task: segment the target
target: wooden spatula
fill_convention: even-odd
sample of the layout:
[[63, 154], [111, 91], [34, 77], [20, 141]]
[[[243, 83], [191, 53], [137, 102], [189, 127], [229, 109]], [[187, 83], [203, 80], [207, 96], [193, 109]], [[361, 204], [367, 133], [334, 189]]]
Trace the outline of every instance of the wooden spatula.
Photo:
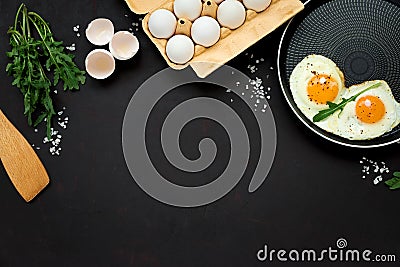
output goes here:
[[49, 181], [48, 175], [43, 165], [31, 146], [18, 130], [13, 126], [0, 109], [0, 158], [12, 182], [19, 193], [23, 197], [26, 202], [30, 201], [48, 185]]

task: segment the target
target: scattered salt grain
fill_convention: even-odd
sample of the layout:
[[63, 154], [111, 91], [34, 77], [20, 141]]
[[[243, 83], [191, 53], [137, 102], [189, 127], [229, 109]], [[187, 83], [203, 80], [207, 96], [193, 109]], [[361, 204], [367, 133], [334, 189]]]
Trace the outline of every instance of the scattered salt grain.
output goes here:
[[[62, 139], [63, 137], [61, 132], [67, 129], [67, 125], [69, 121], [69, 117], [62, 117], [62, 116], [65, 112], [66, 108], [64, 106], [61, 110], [56, 113], [57, 117], [57, 123], [61, 128], [56, 129], [51, 127], [50, 140], [47, 136], [47, 135], [43, 138], [42, 143], [49, 146], [49, 151], [52, 156], [59, 156], [61, 152], [62, 148], [61, 147]], [[38, 146], [32, 145], [38, 150], [42, 149]], [[38, 129], [35, 129], [35, 132], [38, 132]]]
[[383, 175], [388, 174], [390, 171], [385, 162], [381, 161], [381, 162], [374, 161], [366, 158], [367, 157], [364, 157], [358, 162], [363, 165], [361, 171], [362, 175], [361, 179], [365, 179], [369, 176], [373, 176], [373, 184], [376, 185], [383, 181]]
[[249, 69], [251, 73], [254, 73], [259, 70], [258, 69], [256, 66], [252, 65], [248, 65], [248, 69]]
[[[73, 27], [73, 31], [75, 32], [77, 37], [80, 37], [80, 33], [79, 30], [80, 26], [78, 25], [77, 25]], [[71, 51], [75, 51], [75, 44], [70, 45], [72, 46], [66, 47], [67, 50]]]
[[[135, 21], [131, 23], [132, 28], [131, 26], [129, 29], [129, 30], [132, 34], [134, 31], [138, 32], [140, 28], [141, 22], [143, 18], [141, 17], [134, 17]], [[128, 17], [127, 15], [126, 17]]]
[[378, 185], [379, 183], [383, 181], [383, 177], [380, 175], [376, 177], [373, 181], [374, 185]]
[[[247, 52], [243, 55], [247, 56], [249, 64], [248, 63], [247, 68], [250, 73], [251, 77], [247, 83], [241, 84], [240, 82], [236, 82], [236, 86], [244, 89], [244, 92], [240, 92], [242, 96], [248, 95], [246, 96], [253, 101], [254, 111], [261, 110], [261, 112], [266, 112], [268, 106], [267, 101], [271, 99], [271, 96], [269, 94], [271, 91], [271, 87], [265, 87], [263, 84], [263, 80], [259, 77], [261, 76], [268, 80], [270, 76], [269, 71], [274, 70], [273, 66], [266, 70], [267, 73], [260, 73], [265, 71], [265, 67], [261, 63], [266, 61], [263, 57], [259, 58], [252, 53]], [[234, 71], [232, 71], [232, 75], [235, 75]], [[231, 92], [228, 88], [227, 93]], [[252, 77], [254, 73], [254, 77]], [[256, 107], [261, 106], [258, 108]], [[230, 101], [233, 102], [233, 100]]]
[[72, 52], [76, 50], [76, 47], [74, 43], [72, 44], [71, 45], [66, 47], [67, 50]]

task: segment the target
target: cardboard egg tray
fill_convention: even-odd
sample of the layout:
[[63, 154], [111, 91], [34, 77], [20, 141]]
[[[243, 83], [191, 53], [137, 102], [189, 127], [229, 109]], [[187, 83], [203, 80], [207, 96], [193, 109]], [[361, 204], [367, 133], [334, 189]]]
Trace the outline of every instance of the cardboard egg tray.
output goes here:
[[151, 13], [158, 9], [167, 9], [173, 12], [173, 4], [174, 0], [165, 0], [161, 1], [153, 0], [125, 0], [132, 11], [138, 14], [144, 14], [148, 13], [142, 21], [142, 26], [145, 32], [156, 46], [170, 67], [178, 70], [183, 69], [190, 65], [197, 75], [202, 78], [207, 76], [257, 42], [304, 9], [303, 3], [298, 0], [272, 0], [271, 5], [265, 10], [259, 13], [252, 10], [246, 10], [246, 20], [244, 24], [235, 30], [231, 30], [221, 26], [221, 36], [219, 41], [214, 45], [208, 48], [199, 45], [195, 45], [195, 55], [187, 64], [183, 65], [176, 64], [170, 61], [166, 54], [166, 49], [167, 39], [160, 39], [153, 37], [148, 28], [148, 21]]

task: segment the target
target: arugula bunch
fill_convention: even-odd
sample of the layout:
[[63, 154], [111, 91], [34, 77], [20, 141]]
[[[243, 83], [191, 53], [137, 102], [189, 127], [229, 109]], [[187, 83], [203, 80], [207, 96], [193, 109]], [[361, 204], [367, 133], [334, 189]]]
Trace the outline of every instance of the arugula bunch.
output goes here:
[[[14, 24], [7, 32], [10, 36], [11, 51], [6, 54], [13, 61], [7, 65], [6, 70], [8, 74], [14, 77], [13, 84], [19, 88], [24, 97], [24, 113], [28, 119], [28, 124], [35, 127], [43, 121], [46, 121], [47, 127], [47, 137], [51, 138], [51, 132], [52, 118], [55, 114], [51, 92], [51, 87], [62, 82], [64, 90], [78, 90], [80, 85], [86, 82], [85, 72], [80, 70], [73, 61], [74, 57], [73, 55], [65, 53], [61, 42], [56, 41], [48, 24], [41, 16], [34, 12], [28, 12], [27, 8], [25, 4], [21, 4], [16, 14]], [[53, 72], [52, 78], [48, 77], [48, 72]], [[35, 120], [32, 118], [37, 115]]]

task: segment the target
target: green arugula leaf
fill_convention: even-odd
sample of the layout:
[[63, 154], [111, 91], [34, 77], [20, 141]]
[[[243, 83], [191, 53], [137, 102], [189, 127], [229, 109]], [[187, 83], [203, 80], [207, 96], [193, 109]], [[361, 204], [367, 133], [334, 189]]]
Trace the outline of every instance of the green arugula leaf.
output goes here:
[[313, 122], [319, 122], [325, 119], [334, 114], [338, 110], [342, 111], [347, 104], [353, 101], [355, 101], [358, 96], [362, 94], [371, 89], [379, 87], [382, 84], [379, 82], [363, 90], [357, 94], [348, 99], [344, 98], [341, 100], [343, 101], [338, 104], [330, 102], [327, 102], [329, 108], [319, 111], [313, 118]]
[[386, 181], [385, 183], [391, 190], [395, 190], [400, 188], [400, 179], [399, 177], [395, 177], [391, 179]]

